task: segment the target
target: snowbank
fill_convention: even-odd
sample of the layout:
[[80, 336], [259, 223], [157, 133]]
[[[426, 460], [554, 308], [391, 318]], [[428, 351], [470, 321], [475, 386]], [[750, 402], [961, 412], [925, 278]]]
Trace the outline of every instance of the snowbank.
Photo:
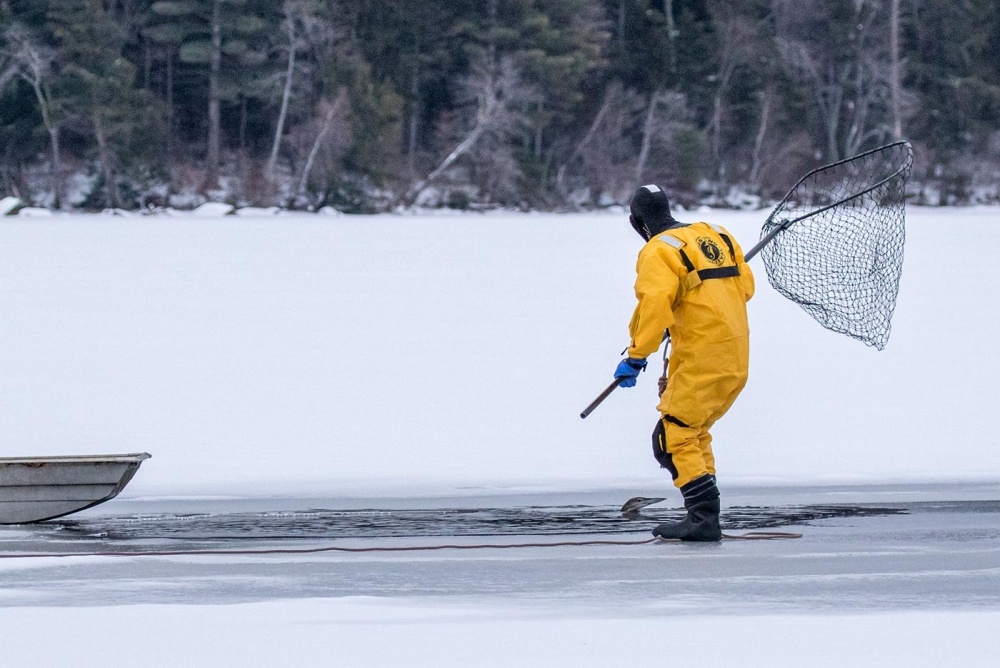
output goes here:
[[18, 210], [17, 215], [24, 217], [41, 218], [53, 217], [54, 213], [53, 211], [47, 208], [37, 207], [24, 207]]
[[226, 203], [218, 202], [207, 202], [197, 207], [189, 213], [194, 216], [201, 217], [214, 217], [232, 214], [236, 210], [234, 206]]
[[0, 216], [4, 216], [12, 214], [21, 204], [21, 200], [16, 197], [8, 196], [0, 199]]

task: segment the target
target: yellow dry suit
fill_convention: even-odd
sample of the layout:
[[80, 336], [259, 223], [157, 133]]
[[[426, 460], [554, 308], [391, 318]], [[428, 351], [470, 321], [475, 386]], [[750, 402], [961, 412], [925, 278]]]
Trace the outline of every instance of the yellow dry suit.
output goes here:
[[748, 380], [749, 338], [746, 304], [754, 293], [754, 278], [740, 247], [723, 228], [703, 222], [693, 224], [673, 227], [653, 237], [639, 252], [635, 290], [638, 303], [630, 323], [631, 342], [628, 357], [644, 359], [659, 349], [665, 331], [669, 329], [672, 342], [667, 383], [658, 406], [661, 416], [654, 434], [654, 454], [663, 467], [669, 469], [678, 488], [705, 474], [716, 474], [709, 429], [730, 407]]

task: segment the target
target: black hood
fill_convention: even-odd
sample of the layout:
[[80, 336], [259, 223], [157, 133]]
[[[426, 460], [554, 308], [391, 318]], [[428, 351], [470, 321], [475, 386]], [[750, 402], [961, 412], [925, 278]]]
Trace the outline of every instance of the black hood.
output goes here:
[[655, 185], [646, 185], [635, 191], [630, 201], [630, 222], [637, 233], [647, 241], [665, 230], [678, 224], [671, 214], [669, 200], [663, 190]]

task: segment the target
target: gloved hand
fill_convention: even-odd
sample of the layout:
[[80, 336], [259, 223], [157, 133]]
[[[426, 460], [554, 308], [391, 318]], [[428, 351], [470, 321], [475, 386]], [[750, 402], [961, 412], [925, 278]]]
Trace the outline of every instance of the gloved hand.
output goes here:
[[636, 381], [638, 374], [646, 368], [646, 359], [624, 358], [618, 365], [615, 372], [614, 377], [621, 379], [619, 387], [632, 387], [636, 385]]

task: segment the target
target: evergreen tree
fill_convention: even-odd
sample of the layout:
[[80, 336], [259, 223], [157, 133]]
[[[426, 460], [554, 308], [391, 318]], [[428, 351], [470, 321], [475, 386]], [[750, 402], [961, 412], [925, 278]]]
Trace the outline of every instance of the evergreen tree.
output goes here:
[[921, 99], [921, 111], [914, 120], [916, 133], [921, 136], [930, 148], [943, 153], [965, 151], [982, 139], [984, 133], [995, 127], [1000, 116], [1000, 37], [1000, 11], [995, 2], [984, 0], [956, 3], [941, 3], [924, 0], [914, 0], [913, 20], [907, 22], [906, 37], [913, 53], [908, 66], [913, 84]]
[[572, 142], [564, 138], [569, 130], [575, 129], [580, 104], [584, 101], [587, 79], [605, 65], [604, 49], [609, 37], [600, 4], [591, 0], [536, 0], [534, 14], [526, 18], [526, 29], [521, 39], [526, 80], [538, 91], [538, 96], [527, 112], [530, 134], [519, 152], [524, 177], [521, 189], [536, 203], [546, 201], [555, 176], [552, 164], [558, 151], [563, 159], [572, 149]]
[[89, 128], [96, 146], [105, 195], [98, 203], [118, 207], [123, 205], [118, 176], [121, 167], [155, 151], [148, 137], [156, 136], [157, 106], [147, 93], [134, 87], [135, 67], [122, 56], [127, 34], [103, 0], [64, 0], [49, 6], [48, 24], [57, 44], [63, 66], [52, 87], [66, 112], [82, 119]]
[[[381, 194], [372, 198], [371, 191], [387, 192], [402, 169], [401, 144], [404, 98], [400, 91], [401, 78], [396, 76], [406, 59], [397, 48], [406, 46], [399, 33], [402, 3], [383, 0], [328, 0], [325, 18], [332, 30], [311, 47], [316, 66], [315, 87], [311, 108], [319, 119], [320, 134], [340, 117], [341, 135], [350, 135], [346, 146], [337, 146], [337, 164], [314, 176], [318, 205], [329, 204], [350, 212], [364, 212], [385, 208], [389, 199]], [[414, 13], [411, 5], [409, 15]]]
[[[222, 143], [222, 101], [238, 101], [250, 88], [254, 79], [254, 68], [265, 61], [264, 43], [270, 26], [267, 20], [276, 18], [274, 5], [264, 0], [163, 0], [152, 4], [151, 11], [158, 19], [151, 24], [149, 33], [156, 42], [178, 45], [178, 57], [181, 63], [193, 66], [207, 79], [207, 139], [205, 188], [212, 188], [218, 185]], [[241, 128], [243, 124], [245, 110], [241, 109]]]

